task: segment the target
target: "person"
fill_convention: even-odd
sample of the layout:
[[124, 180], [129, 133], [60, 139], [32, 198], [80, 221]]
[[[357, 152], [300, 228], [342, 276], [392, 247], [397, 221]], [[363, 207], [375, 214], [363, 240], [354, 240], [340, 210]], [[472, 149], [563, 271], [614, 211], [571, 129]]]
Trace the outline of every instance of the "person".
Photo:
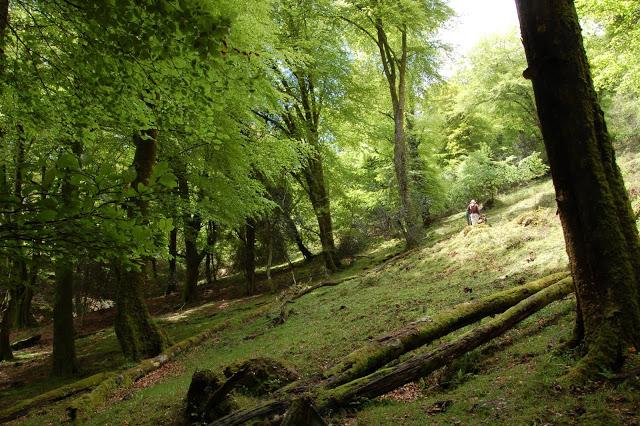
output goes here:
[[479, 206], [476, 202], [476, 201], [472, 199], [469, 204], [467, 208], [467, 211], [468, 221], [470, 225], [477, 225], [480, 217], [479, 210]]

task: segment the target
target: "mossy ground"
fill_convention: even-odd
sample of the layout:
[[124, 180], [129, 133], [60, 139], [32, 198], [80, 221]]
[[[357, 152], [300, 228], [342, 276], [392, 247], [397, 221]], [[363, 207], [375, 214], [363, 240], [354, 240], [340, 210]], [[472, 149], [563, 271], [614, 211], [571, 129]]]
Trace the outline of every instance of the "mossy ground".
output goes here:
[[[218, 369], [241, 360], [257, 357], [270, 357], [284, 361], [304, 376], [322, 371], [372, 337], [392, 330], [416, 318], [432, 315], [448, 307], [566, 268], [567, 261], [551, 183], [542, 181], [503, 196], [487, 214], [490, 226], [466, 227], [463, 213], [445, 218], [432, 225], [421, 247], [407, 256], [381, 266], [380, 260], [401, 249], [401, 241], [383, 242], [334, 278], [359, 274], [358, 278], [336, 286], [318, 289], [289, 305], [290, 313], [285, 324], [274, 326], [272, 320], [278, 313], [280, 305], [271, 294], [242, 299], [210, 302], [194, 308], [164, 315], [158, 320], [174, 341], [226, 324], [213, 338], [178, 358], [181, 368], [178, 374], [169, 375], [145, 388], [132, 390], [124, 399], [111, 401], [87, 420], [86, 424], [139, 425], [174, 424], [180, 417], [191, 376], [195, 370]], [[558, 385], [558, 380], [574, 362], [574, 355], [560, 350], [563, 342], [571, 336], [575, 301], [570, 297], [546, 308], [506, 334], [418, 383], [404, 397], [401, 391], [392, 397], [366, 402], [356, 410], [333, 413], [332, 424], [392, 425], [459, 424], [637, 424], [640, 420], [640, 385], [637, 355], [630, 354], [626, 371], [631, 373], [612, 382], [573, 389]], [[108, 360], [119, 357], [114, 334], [110, 329], [79, 343], [80, 350], [105, 367], [119, 364]], [[17, 423], [23, 424], [56, 424], [66, 418], [64, 402], [36, 410]], [[623, 157], [621, 162], [635, 206], [639, 201], [632, 191], [640, 185], [640, 164], [635, 157]], [[253, 403], [249, 397], [239, 397], [238, 402], [247, 405]], [[316, 276], [311, 281], [318, 282], [323, 276]]]

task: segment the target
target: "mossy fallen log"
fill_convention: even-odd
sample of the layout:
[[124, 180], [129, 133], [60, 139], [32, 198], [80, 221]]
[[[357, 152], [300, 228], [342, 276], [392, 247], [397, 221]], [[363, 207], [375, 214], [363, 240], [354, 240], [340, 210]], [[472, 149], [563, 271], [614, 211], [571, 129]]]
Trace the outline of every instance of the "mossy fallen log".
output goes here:
[[163, 353], [153, 358], [144, 360], [135, 366], [118, 374], [113, 374], [101, 383], [90, 392], [81, 396], [69, 404], [68, 409], [76, 413], [78, 418], [82, 418], [95, 410], [95, 408], [105, 403], [108, 398], [118, 389], [127, 387], [131, 385], [137, 380], [172, 360], [181, 353], [193, 347], [210, 338], [222, 328], [226, 327], [226, 323], [222, 325], [205, 331], [197, 335], [179, 342], [166, 349]]
[[499, 314], [519, 302], [568, 276], [566, 272], [553, 274], [517, 287], [495, 293], [486, 297], [470, 302], [459, 304], [433, 317], [415, 321], [396, 331], [376, 339], [343, 358], [340, 362], [324, 373], [327, 387], [334, 387], [363, 376], [381, 367], [402, 355], [463, 327], [471, 324], [487, 316]]
[[80, 393], [91, 389], [97, 386], [113, 374], [103, 372], [87, 377], [83, 379], [47, 392], [30, 399], [23, 400], [8, 408], [0, 411], [0, 422], [12, 420], [26, 414], [32, 409], [53, 402], [59, 401]]
[[340, 279], [334, 280], [329, 280], [316, 284], [312, 286], [306, 287], [289, 296], [281, 303], [278, 317], [273, 320], [274, 325], [279, 325], [283, 324], [286, 320], [288, 316], [286, 309], [287, 305], [304, 296], [320, 288], [336, 286], [348, 281], [358, 278], [358, 276], [349, 276]]
[[316, 398], [316, 407], [321, 412], [325, 412], [329, 409], [343, 406], [352, 401], [375, 398], [417, 379], [425, 376], [455, 359], [503, 334], [519, 322], [551, 303], [560, 299], [572, 293], [574, 289], [572, 278], [566, 278], [525, 299], [509, 309], [450, 342], [441, 345], [433, 351], [413, 357], [395, 366], [381, 369], [369, 375], [344, 384], [336, 388], [320, 392]]
[[[296, 383], [290, 385], [275, 394], [276, 398], [251, 409], [238, 411], [216, 420], [212, 425], [239, 425], [256, 418], [264, 418], [285, 413], [294, 400], [298, 399], [300, 393], [313, 396], [314, 406], [321, 413], [325, 413], [332, 409], [344, 406], [353, 401], [374, 398], [424, 376], [509, 330], [516, 324], [549, 304], [562, 298], [573, 292], [573, 283], [570, 277], [558, 280], [563, 274], [555, 274], [529, 284], [531, 288], [540, 287], [527, 297], [523, 297], [513, 305], [500, 314], [474, 329], [426, 354], [413, 357], [395, 366], [378, 370], [364, 377], [360, 377], [335, 387], [330, 387], [326, 380], [315, 385]], [[511, 290], [522, 290], [526, 285]]]
[[130, 385], [138, 379], [142, 377], [173, 359], [179, 354], [206, 340], [226, 326], [226, 323], [218, 327], [207, 330], [197, 335], [179, 342], [169, 348], [164, 352], [156, 357], [144, 360], [135, 366], [121, 372], [102, 372], [55, 389], [30, 399], [24, 400], [0, 412], [0, 422], [12, 420], [25, 415], [32, 409], [54, 402], [63, 400], [78, 394], [85, 393], [69, 403], [68, 411], [79, 417], [91, 412], [118, 389]]

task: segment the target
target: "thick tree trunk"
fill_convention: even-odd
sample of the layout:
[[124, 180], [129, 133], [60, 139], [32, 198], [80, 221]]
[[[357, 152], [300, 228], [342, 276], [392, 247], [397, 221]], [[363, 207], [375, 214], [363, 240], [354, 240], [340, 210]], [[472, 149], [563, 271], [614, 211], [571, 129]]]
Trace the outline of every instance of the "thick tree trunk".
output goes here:
[[52, 368], [51, 373], [55, 376], [71, 376], [78, 372], [76, 357], [74, 329], [73, 314], [73, 264], [69, 261], [63, 258], [56, 261], [55, 268], [55, 296], [53, 312], [53, 336]]
[[[139, 359], [158, 355], [169, 344], [165, 335], [152, 319], [145, 304], [143, 291], [145, 287], [146, 275], [143, 262], [139, 265], [139, 269], [128, 271], [120, 275], [117, 283], [116, 306], [116, 315], [114, 328], [124, 354], [128, 359]], [[156, 158], [158, 131], [154, 130], [148, 130], [134, 136], [136, 150], [134, 160], [134, 164], [137, 174], [131, 185], [137, 192], [138, 184], [146, 185], [153, 170]], [[146, 220], [148, 207], [147, 202], [140, 197], [136, 197], [132, 200], [133, 205], [128, 208], [128, 215], [130, 219], [138, 218], [143, 224]]]
[[425, 167], [425, 163], [419, 153], [420, 139], [413, 134], [414, 128], [414, 123], [415, 113], [413, 110], [407, 117], [406, 121], [408, 134], [406, 140], [407, 140], [409, 163], [409, 170], [411, 177], [412, 198], [416, 204], [416, 208], [422, 221], [422, 225], [426, 227], [429, 223], [430, 219], [429, 200], [426, 194]]
[[178, 280], [177, 279], [177, 233], [178, 231], [176, 225], [169, 233], [169, 244], [168, 249], [170, 257], [169, 262], [169, 272], [167, 288], [165, 294], [168, 295], [174, 293], [177, 289]]
[[532, 1], [516, 0], [528, 66], [523, 76], [532, 80], [539, 117], [556, 193], [556, 197], [580, 307], [578, 328], [583, 327], [587, 353], [573, 372], [577, 379], [618, 368], [629, 347], [640, 348], [640, 243], [630, 203], [607, 130], [605, 120], [594, 89], [575, 8], [572, 0], [546, 0]]
[[336, 271], [340, 264], [339, 260], [336, 255], [336, 251], [333, 233], [333, 228], [330, 207], [330, 200], [326, 188], [322, 161], [319, 153], [308, 157], [308, 163], [304, 170], [304, 174], [307, 186], [308, 194], [318, 222], [321, 244], [326, 268], [330, 271]]

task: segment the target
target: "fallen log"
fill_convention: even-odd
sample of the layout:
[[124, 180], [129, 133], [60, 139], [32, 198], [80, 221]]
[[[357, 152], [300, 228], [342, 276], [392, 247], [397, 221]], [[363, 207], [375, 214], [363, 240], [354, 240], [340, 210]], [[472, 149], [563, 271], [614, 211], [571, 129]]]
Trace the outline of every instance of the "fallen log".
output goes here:
[[460, 304], [440, 313], [433, 318], [425, 318], [411, 323], [399, 330], [376, 339], [346, 356], [336, 365], [324, 373], [327, 387], [331, 388], [350, 381], [374, 371], [402, 355], [465, 326], [469, 325], [487, 316], [499, 314], [524, 299], [559, 281], [568, 276], [567, 272], [560, 272], [520, 286], [499, 292], [477, 300]]
[[20, 350], [28, 348], [36, 345], [40, 341], [42, 336], [38, 334], [22, 340], [20, 340], [11, 344], [11, 349], [14, 350]]
[[273, 320], [274, 325], [279, 325], [283, 324], [286, 320], [288, 316], [286, 311], [287, 305], [304, 296], [320, 288], [336, 286], [345, 282], [358, 278], [358, 276], [349, 276], [344, 278], [333, 280], [324, 281], [318, 284], [312, 286], [306, 287], [302, 289], [290, 296], [285, 299], [281, 304], [278, 317]]
[[[528, 297], [524, 296], [516, 305], [511, 307], [501, 314], [450, 342], [442, 345], [433, 351], [423, 355], [416, 356], [395, 366], [379, 370], [367, 376], [358, 378], [332, 388], [327, 380], [313, 386], [297, 382], [290, 385], [275, 394], [276, 400], [269, 401], [249, 410], [242, 410], [232, 413], [213, 422], [212, 425], [239, 425], [256, 418], [264, 418], [285, 413], [293, 401], [297, 399], [299, 394], [314, 395], [315, 407], [321, 413], [325, 413], [332, 409], [345, 405], [352, 401], [379, 396], [405, 384], [424, 376], [507, 331], [522, 320], [551, 303], [573, 292], [572, 278], [568, 277], [558, 281], [558, 274], [530, 283], [542, 287]], [[522, 290], [523, 286], [512, 290]]]
[[562, 298], [572, 293], [574, 289], [572, 278], [566, 278], [558, 282], [520, 302], [494, 318], [485, 322], [476, 328], [426, 354], [415, 356], [395, 366], [379, 370], [369, 375], [321, 393], [316, 399], [316, 408], [321, 412], [325, 412], [330, 409], [343, 406], [347, 403], [355, 400], [375, 398], [408, 383], [425, 376], [464, 354], [501, 335], [510, 329], [516, 324], [549, 304]]

